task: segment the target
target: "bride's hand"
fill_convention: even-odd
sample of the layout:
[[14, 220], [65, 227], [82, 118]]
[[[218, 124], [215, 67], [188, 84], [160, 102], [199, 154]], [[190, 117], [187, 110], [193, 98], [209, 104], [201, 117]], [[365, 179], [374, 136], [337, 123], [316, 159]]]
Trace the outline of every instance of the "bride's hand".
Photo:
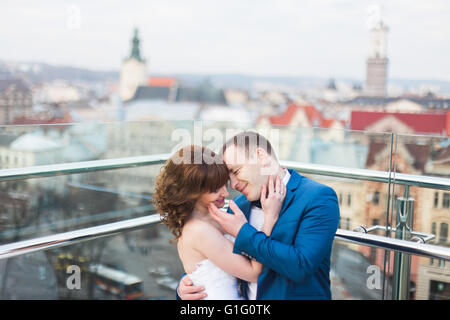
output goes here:
[[286, 194], [286, 187], [279, 177], [275, 177], [275, 183], [274, 181], [274, 177], [270, 175], [268, 186], [264, 185], [262, 186], [260, 200], [262, 208], [264, 212], [265, 217], [268, 217], [277, 220], [283, 204]]

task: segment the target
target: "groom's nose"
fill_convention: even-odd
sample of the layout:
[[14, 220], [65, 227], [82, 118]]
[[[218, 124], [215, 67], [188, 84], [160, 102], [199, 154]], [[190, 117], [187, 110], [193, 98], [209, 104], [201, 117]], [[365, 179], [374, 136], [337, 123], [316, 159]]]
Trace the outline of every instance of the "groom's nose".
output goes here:
[[235, 188], [238, 183], [238, 181], [236, 177], [235, 178], [234, 174], [230, 174], [230, 187], [233, 189], [237, 189]]

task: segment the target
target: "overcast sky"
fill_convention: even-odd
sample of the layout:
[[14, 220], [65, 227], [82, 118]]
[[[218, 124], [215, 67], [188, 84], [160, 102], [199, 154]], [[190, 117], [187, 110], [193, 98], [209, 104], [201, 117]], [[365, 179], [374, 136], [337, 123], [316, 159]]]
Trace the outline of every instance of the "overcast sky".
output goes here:
[[391, 1], [371, 0], [231, 0], [224, 1], [204, 0], [172, 0], [122, 1], [88, 0], [84, 1], [46, 0], [38, 1], [0, 0], [0, 60], [47, 62], [53, 64], [78, 66], [102, 70], [119, 69], [122, 59], [129, 55], [132, 35], [134, 26], [139, 26], [142, 55], [149, 60], [149, 72], [164, 73], [236, 73], [256, 75], [273, 75], [364, 78], [369, 35], [367, 23], [371, 16], [368, 9], [372, 5], [381, 5], [383, 18], [390, 28], [388, 38], [389, 76], [394, 78], [450, 80], [450, 0], [395, 0]]

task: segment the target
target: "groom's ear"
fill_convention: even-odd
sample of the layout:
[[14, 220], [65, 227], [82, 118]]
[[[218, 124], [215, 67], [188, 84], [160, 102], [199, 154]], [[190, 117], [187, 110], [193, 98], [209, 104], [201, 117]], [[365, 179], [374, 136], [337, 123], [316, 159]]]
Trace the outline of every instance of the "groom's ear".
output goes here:
[[257, 148], [257, 155], [258, 163], [260, 166], [260, 175], [267, 176], [276, 174], [277, 168], [276, 163], [273, 158], [273, 157], [268, 154], [265, 150], [261, 148]]
[[270, 166], [271, 162], [271, 158], [266, 151], [262, 148], [258, 148], [260, 147], [256, 148], [256, 158], [261, 166], [264, 167]]

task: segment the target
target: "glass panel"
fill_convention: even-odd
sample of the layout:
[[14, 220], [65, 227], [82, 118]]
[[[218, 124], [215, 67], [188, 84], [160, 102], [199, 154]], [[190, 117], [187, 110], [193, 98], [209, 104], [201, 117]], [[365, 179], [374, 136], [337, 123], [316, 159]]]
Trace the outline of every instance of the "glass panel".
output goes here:
[[[159, 165], [50, 177], [0, 182], [0, 243], [7, 243], [55, 233], [67, 231], [145, 215], [154, 212], [150, 202], [155, 179], [161, 165]], [[16, 168], [51, 164], [157, 154], [170, 153], [177, 142], [172, 136], [174, 130], [187, 127], [189, 133], [192, 126], [191, 121], [169, 122], [149, 122], [86, 123], [69, 125], [13, 126], [4, 126], [0, 128], [0, 154], [1, 169]]]
[[89, 227], [156, 213], [151, 202], [155, 179], [161, 165], [150, 166], [61, 176], [0, 183], [3, 200], [0, 204], [2, 223], [0, 234], [0, 243], [6, 243]]
[[[413, 232], [405, 234], [408, 239], [420, 237], [431, 244], [448, 247], [450, 243], [448, 236], [448, 226], [450, 222], [450, 189], [443, 187], [434, 189], [415, 186], [406, 188], [397, 184], [395, 197], [403, 199], [407, 197], [411, 203], [412, 210], [403, 210], [411, 216], [408, 221]], [[396, 172], [420, 176], [431, 176], [448, 180], [450, 176], [450, 138], [441, 137], [410, 135], [398, 135], [396, 143], [397, 149], [395, 160]], [[409, 274], [410, 282], [410, 299], [450, 299], [449, 288], [450, 267], [448, 261], [412, 256]], [[394, 219], [394, 226], [399, 227], [403, 226], [399, 220]], [[395, 206], [394, 217], [398, 215], [398, 207]]]
[[158, 224], [144, 229], [50, 250], [43, 251], [7, 259], [0, 260], [0, 299], [100, 299], [104, 300], [129, 299], [175, 299], [175, 289], [183, 269], [178, 257], [176, 246], [169, 244], [172, 235], [165, 226]]
[[332, 295], [333, 300], [380, 300], [384, 298], [383, 293], [383, 289], [390, 294], [391, 290], [390, 284], [384, 284], [383, 259], [384, 259], [384, 251], [370, 247], [346, 242], [338, 239], [334, 242], [331, 260], [331, 268], [330, 275]]

